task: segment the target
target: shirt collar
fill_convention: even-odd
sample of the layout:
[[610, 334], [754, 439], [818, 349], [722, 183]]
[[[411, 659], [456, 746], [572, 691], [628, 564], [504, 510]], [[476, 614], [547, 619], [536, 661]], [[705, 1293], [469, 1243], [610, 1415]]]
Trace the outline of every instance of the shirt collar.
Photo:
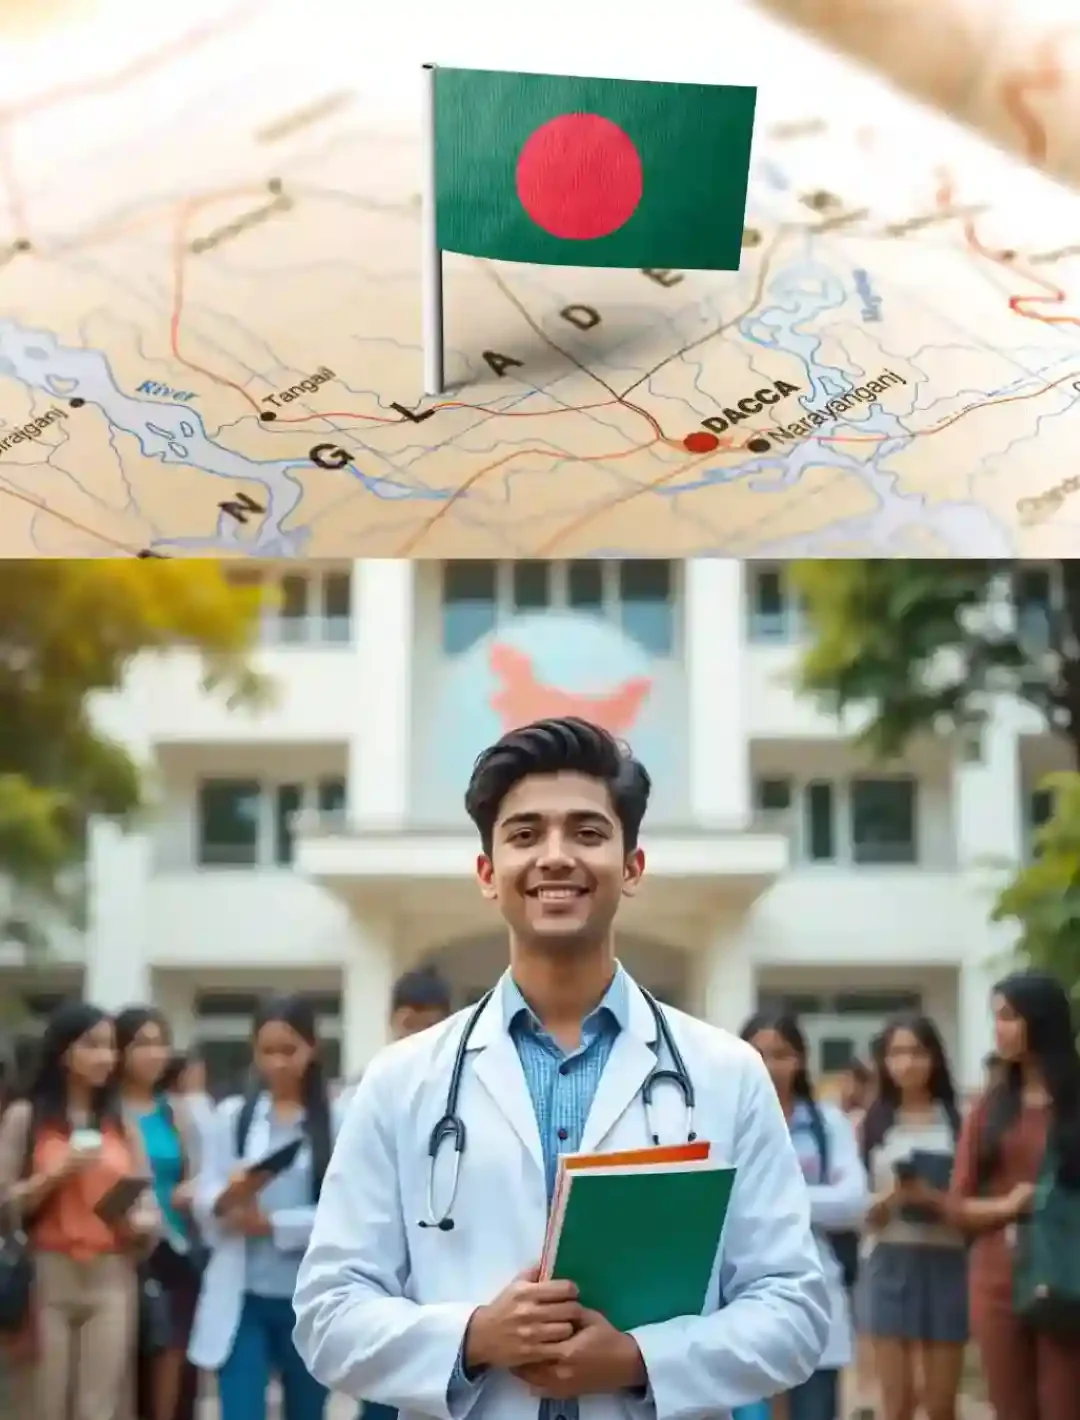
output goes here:
[[[622, 967], [617, 965], [615, 974], [605, 995], [583, 1023], [583, 1030], [607, 1016], [620, 1031], [628, 1029], [630, 999], [626, 974]], [[509, 971], [503, 975], [499, 986], [504, 1027], [508, 1032], [527, 1023], [540, 1029], [540, 1025]]]

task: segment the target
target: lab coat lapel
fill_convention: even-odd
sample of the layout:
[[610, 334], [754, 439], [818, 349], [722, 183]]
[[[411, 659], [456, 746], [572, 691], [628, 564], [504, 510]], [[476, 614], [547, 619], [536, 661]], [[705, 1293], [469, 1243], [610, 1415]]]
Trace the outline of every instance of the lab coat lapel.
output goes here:
[[503, 1021], [501, 991], [497, 988], [473, 1030], [469, 1043], [469, 1053], [473, 1060], [473, 1074], [512, 1129], [542, 1175], [544, 1171], [543, 1155], [534, 1106], [517, 1049]]
[[641, 1109], [640, 1091], [650, 1072], [657, 1064], [655, 1049], [656, 1027], [649, 1005], [635, 983], [628, 981], [629, 997], [628, 1026], [619, 1032], [598, 1085], [582, 1136], [581, 1151], [587, 1152], [598, 1149], [628, 1108], [636, 1102]]

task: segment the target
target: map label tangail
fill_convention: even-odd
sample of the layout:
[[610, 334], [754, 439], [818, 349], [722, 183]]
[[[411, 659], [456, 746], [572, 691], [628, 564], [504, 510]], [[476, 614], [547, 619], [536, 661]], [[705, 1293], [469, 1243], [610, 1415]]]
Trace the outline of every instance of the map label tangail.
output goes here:
[[318, 370], [299, 381], [270, 395], [262, 397], [262, 402], [277, 406], [290, 403], [306, 394], [315, 393], [321, 385], [336, 378], [335, 372], [327, 367], [320, 367]]

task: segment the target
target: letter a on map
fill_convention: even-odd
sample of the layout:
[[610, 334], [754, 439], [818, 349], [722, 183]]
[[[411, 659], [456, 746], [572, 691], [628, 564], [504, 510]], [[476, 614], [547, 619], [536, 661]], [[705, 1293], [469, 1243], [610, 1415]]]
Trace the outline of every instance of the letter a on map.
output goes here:
[[[441, 252], [451, 251], [484, 258], [540, 264], [627, 268], [736, 271], [740, 263], [756, 98], [755, 87], [586, 78], [426, 66], [425, 73], [425, 386], [429, 394], [442, 392], [442, 325]], [[428, 336], [438, 343], [438, 351], [429, 350]]]

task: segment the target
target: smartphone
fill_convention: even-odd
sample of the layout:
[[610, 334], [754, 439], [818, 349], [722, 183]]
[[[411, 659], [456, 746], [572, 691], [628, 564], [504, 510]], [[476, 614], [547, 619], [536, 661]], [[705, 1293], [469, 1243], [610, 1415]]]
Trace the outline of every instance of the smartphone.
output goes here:
[[893, 1167], [893, 1171], [896, 1178], [899, 1182], [904, 1183], [913, 1181], [916, 1177], [916, 1168], [914, 1160], [910, 1159], [904, 1159], [896, 1162]]
[[90, 1153], [99, 1149], [103, 1141], [101, 1132], [95, 1129], [86, 1128], [73, 1130], [70, 1140], [71, 1148], [77, 1153]]

